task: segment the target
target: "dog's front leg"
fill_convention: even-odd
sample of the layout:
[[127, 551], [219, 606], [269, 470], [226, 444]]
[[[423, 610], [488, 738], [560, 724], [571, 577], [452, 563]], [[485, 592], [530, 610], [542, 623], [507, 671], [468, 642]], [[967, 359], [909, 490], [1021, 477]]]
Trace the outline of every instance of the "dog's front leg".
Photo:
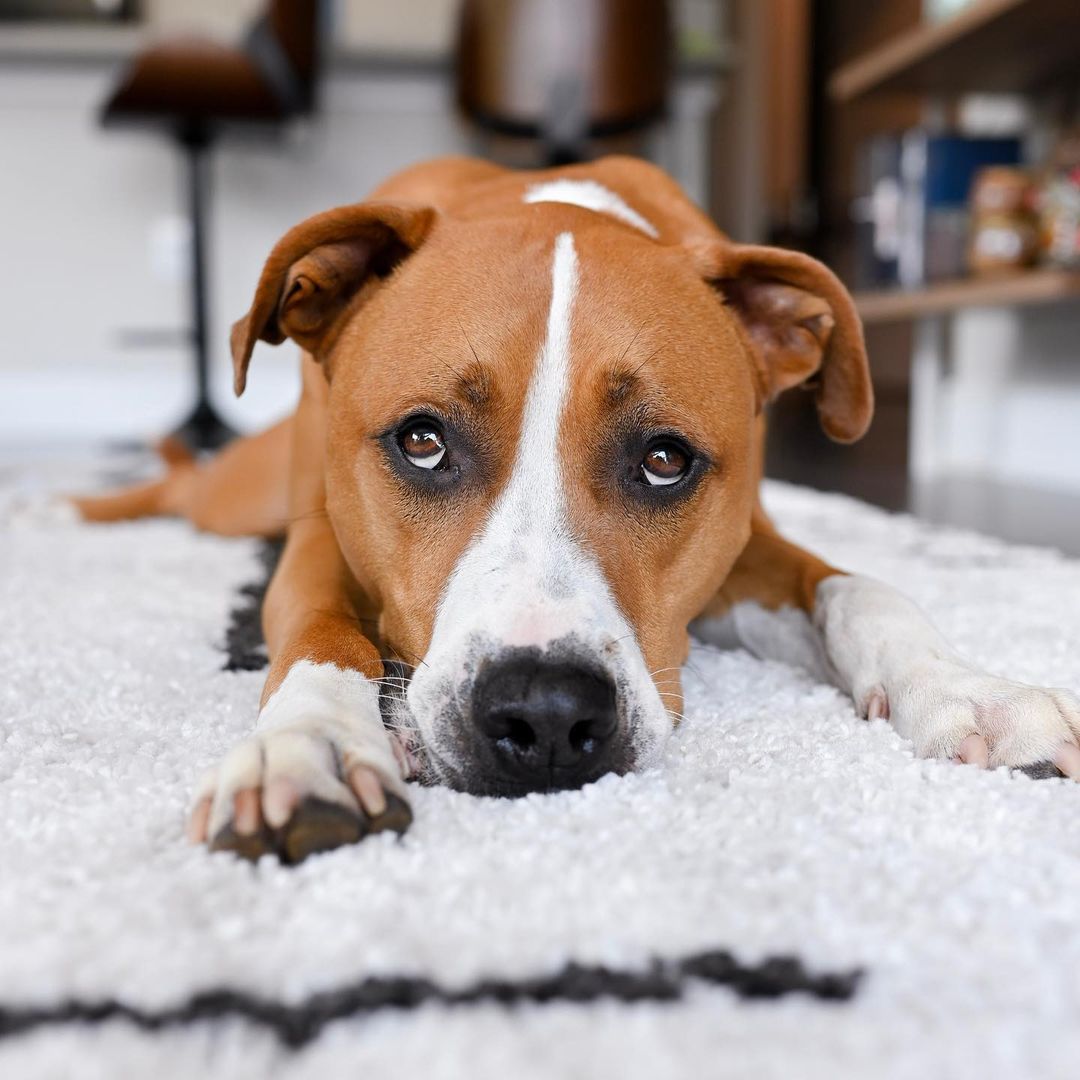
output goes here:
[[290, 530], [286, 547], [265, 601], [264, 622], [272, 663], [255, 732], [237, 745], [205, 777], [197, 792], [188, 832], [195, 842], [207, 840], [215, 850], [232, 850], [251, 859], [272, 851], [288, 863], [387, 829], [403, 831], [412, 820], [403, 784], [403, 755], [397, 753], [382, 722], [379, 706], [380, 653], [362, 633], [344, 585], [348, 574], [328, 521], [322, 516], [296, 523]]
[[987, 766], [1031, 767], [1080, 779], [1080, 701], [1071, 691], [1037, 688], [990, 675], [952, 649], [917, 606], [889, 586], [865, 577], [843, 574], [778, 536], [763, 516], [757, 516], [752, 537], [708, 617], [694, 626], [699, 636], [722, 643], [739, 643], [761, 657], [793, 662], [831, 680], [851, 695], [862, 716], [888, 719], [900, 734], [911, 740], [919, 756], [940, 757]]

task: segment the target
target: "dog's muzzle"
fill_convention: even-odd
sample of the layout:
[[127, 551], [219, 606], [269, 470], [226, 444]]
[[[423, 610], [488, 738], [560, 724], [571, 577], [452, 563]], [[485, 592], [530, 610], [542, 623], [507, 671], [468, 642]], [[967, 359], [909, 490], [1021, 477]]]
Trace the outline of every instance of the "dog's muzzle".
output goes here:
[[626, 772], [629, 766], [625, 737], [620, 724], [617, 689], [611, 677], [602, 670], [575, 659], [549, 655], [536, 648], [512, 648], [485, 663], [477, 674], [471, 694], [470, 752], [487, 793], [512, 795], [579, 787], [611, 771]]

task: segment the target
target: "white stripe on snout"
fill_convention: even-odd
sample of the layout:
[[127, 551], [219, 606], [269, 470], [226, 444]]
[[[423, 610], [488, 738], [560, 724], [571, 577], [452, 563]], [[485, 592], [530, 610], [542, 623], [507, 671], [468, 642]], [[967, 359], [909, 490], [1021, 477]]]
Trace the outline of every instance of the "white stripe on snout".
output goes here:
[[639, 764], [649, 760], [670, 728], [670, 721], [647, 670], [635, 633], [622, 614], [597, 558], [577, 540], [569, 523], [564, 460], [573, 459], [564, 446], [562, 422], [571, 383], [571, 327], [579, 276], [574, 238], [568, 231], [555, 239], [551, 274], [552, 290], [545, 337], [525, 397], [520, 439], [509, 479], [486, 522], [452, 572], [438, 608], [430, 646], [406, 693], [408, 707], [425, 743], [441, 761], [455, 764], [455, 731], [479, 665], [510, 647], [543, 647], [572, 638], [585, 660], [604, 664], [622, 694], [630, 734]]
[[575, 205], [596, 212], [610, 215], [636, 228], [655, 239], [659, 236], [658, 230], [646, 219], [631, 207], [619, 195], [594, 180], [580, 180], [560, 179], [536, 184], [528, 188], [523, 198], [524, 203], [554, 202]]
[[578, 263], [572, 233], [560, 233], [555, 243], [552, 273], [552, 296], [544, 344], [528, 390], [519, 445], [510, 481], [486, 531], [489, 535], [493, 528], [518, 528], [517, 514], [539, 515], [548, 527], [565, 534], [565, 500], [559, 438], [559, 430], [569, 382], [571, 316], [578, 283]]

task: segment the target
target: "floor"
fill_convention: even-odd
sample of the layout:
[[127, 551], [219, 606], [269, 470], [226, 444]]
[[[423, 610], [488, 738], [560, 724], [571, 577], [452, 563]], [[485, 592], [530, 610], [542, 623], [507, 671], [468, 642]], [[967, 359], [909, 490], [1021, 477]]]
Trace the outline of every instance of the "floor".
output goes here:
[[842, 492], [892, 511], [908, 512], [925, 521], [971, 530], [1015, 543], [1051, 547], [1073, 557], [1080, 557], [1080, 495], [1049, 489], [1041, 489], [976, 477], [953, 477], [922, 483], [911, 481], [900, 471], [853, 468], [838, 475], [826, 470], [814, 470], [807, 468], [793, 476], [789, 470], [773, 470], [768, 474], [821, 490]]
[[1071, 556], [1080, 556], [1080, 494], [1030, 487], [977, 477], [953, 477], [928, 483], [914, 483], [907, 474], [908, 416], [907, 393], [880, 394], [871, 431], [856, 444], [844, 446], [831, 442], [822, 434], [811, 403], [802, 395], [787, 395], [771, 410], [766, 475], [822, 490], [843, 492], [893, 511], [907, 511], [930, 522], [974, 530], [1013, 542], [1053, 547]]
[[912, 485], [909, 508], [917, 516], [929, 521], [969, 528], [1014, 542], [1053, 547], [1069, 555], [1080, 556], [1080, 496], [1001, 483], [975, 478], [955, 478], [922, 485]]

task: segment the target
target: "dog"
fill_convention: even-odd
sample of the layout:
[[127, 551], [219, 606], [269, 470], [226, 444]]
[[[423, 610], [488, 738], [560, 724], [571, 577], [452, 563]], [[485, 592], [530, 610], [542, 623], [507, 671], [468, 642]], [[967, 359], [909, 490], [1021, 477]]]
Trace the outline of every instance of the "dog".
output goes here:
[[467, 158], [440, 159], [394, 175], [363, 202], [318, 214], [287, 232], [266, 260], [249, 311], [231, 330], [236, 393], [243, 392], [255, 343], [293, 340], [302, 350], [302, 393], [295, 414], [263, 434], [239, 440], [204, 465], [169, 447], [163, 478], [114, 495], [76, 500], [84, 519], [99, 521], [172, 513], [221, 535], [287, 536], [262, 613], [270, 662], [255, 733], [231, 750], [196, 790], [189, 838], [253, 858], [270, 852], [289, 862], [412, 821], [406, 780], [413, 777], [478, 794], [509, 796], [568, 788], [654, 764], [681, 710], [680, 672], [691, 634], [803, 667], [849, 693], [861, 715], [888, 720], [920, 755], [985, 766], [1052, 764], [1064, 776], [1080, 780], [1080, 700], [1070, 691], [1039, 689], [991, 676], [955, 653], [913, 604], [883, 583], [839, 571], [780, 536], [759, 503], [766, 405], [789, 387], [811, 387], [824, 432], [842, 443], [860, 438], [871, 420], [874, 400], [860, 323], [847, 291], [825, 266], [801, 253], [731, 242], [660, 169], [637, 159], [610, 157], [588, 164], [523, 174]]

